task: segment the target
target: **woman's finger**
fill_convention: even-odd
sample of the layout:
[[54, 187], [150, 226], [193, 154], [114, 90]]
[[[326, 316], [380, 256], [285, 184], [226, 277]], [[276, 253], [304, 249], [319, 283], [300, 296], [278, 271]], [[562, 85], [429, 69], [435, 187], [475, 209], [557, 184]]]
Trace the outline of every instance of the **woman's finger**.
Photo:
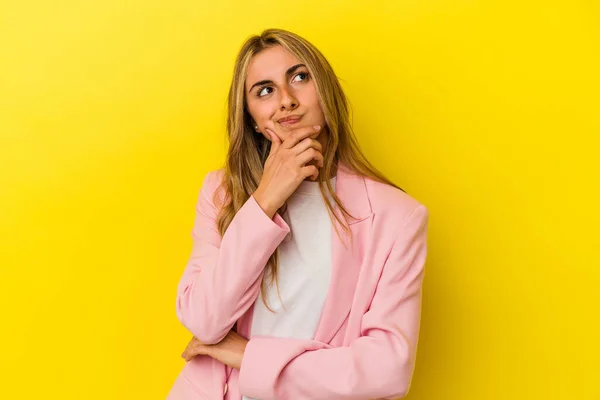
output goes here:
[[293, 147], [293, 150], [295, 154], [300, 154], [309, 148], [313, 147], [317, 150], [322, 153], [322, 146], [320, 142], [315, 139], [313, 139], [309, 137], [304, 139], [297, 144], [297, 145]]
[[281, 141], [279, 137], [273, 132], [270, 129], [266, 128], [265, 130], [271, 139], [271, 144], [270, 155], [276, 152], [280, 145], [281, 145]]
[[186, 351], [183, 352], [181, 356], [183, 358], [187, 361], [189, 361], [190, 357], [188, 351], [187, 353], [187, 348]]
[[284, 142], [282, 146], [286, 148], [291, 148], [293, 147], [302, 140], [317, 133], [320, 129], [320, 126], [316, 125], [315, 126], [307, 127], [300, 128], [292, 133], [290, 135]]
[[321, 152], [311, 147], [306, 150], [297, 156], [296, 159], [300, 166], [303, 166], [313, 160], [317, 161], [318, 166], [322, 167], [324, 163], [324, 158]]
[[314, 165], [307, 165], [303, 167], [301, 167], [301, 170], [302, 174], [305, 178], [310, 176], [310, 179], [314, 181], [318, 178], [319, 172], [318, 168]]
[[198, 355], [203, 354], [203, 350], [204, 346], [196, 337], [193, 337], [188, 344], [185, 349], [181, 356], [183, 358], [187, 361], [191, 360], [194, 356]]

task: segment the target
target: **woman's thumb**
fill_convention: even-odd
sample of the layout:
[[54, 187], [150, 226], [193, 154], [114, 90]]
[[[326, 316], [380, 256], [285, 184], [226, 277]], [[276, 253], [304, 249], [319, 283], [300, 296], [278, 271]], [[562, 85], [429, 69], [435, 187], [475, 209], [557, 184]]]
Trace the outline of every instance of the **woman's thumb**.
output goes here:
[[272, 154], [277, 150], [281, 143], [281, 141], [277, 135], [269, 129], [267, 127], [265, 130], [271, 139], [271, 145], [270, 154]]

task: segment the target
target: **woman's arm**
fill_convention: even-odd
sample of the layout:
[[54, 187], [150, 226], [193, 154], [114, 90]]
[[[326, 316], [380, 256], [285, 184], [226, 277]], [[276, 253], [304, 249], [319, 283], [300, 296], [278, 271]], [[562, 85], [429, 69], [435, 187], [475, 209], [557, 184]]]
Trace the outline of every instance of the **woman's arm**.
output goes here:
[[192, 232], [193, 244], [192, 252], [177, 288], [176, 313], [182, 324], [197, 338], [203, 343], [212, 344], [220, 342], [227, 334], [236, 322], [251, 306], [258, 295], [265, 265], [271, 255], [289, 232], [289, 227], [277, 213], [272, 219], [268, 217], [252, 196], [248, 200], [238, 211], [222, 238], [219, 235], [216, 223], [218, 211], [211, 199], [219, 183], [218, 171], [212, 171], [207, 174], [199, 194], [194, 224]]
[[244, 395], [265, 400], [271, 399], [322, 398], [349, 399], [396, 398], [404, 396], [409, 390], [413, 372], [420, 324], [421, 292], [427, 249], [428, 210], [420, 204], [406, 221], [402, 234], [397, 239], [386, 262], [370, 308], [362, 318], [361, 337], [346, 347], [334, 347], [318, 341], [254, 336], [246, 345], [240, 371], [240, 391]]
[[201, 355], [207, 355], [219, 361], [224, 364], [236, 369], [240, 369], [245, 350], [248, 340], [233, 330], [231, 330], [222, 341], [216, 344], [207, 345], [200, 342], [197, 338], [193, 337], [182, 354], [182, 357], [188, 362], [196, 356]]

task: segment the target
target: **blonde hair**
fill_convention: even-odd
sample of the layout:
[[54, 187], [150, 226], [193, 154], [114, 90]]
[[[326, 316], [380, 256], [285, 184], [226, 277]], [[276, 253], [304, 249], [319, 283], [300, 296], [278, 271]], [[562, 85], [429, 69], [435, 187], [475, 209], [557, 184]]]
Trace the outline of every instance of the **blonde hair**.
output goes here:
[[[281, 29], [266, 29], [261, 34], [249, 37], [242, 46], [236, 59], [228, 99], [227, 129], [229, 144], [221, 187], [224, 192], [223, 201], [217, 219], [218, 230], [222, 237], [236, 213], [256, 190], [262, 177], [265, 162], [269, 154], [271, 142], [253, 129], [253, 120], [248, 111], [245, 95], [245, 83], [249, 64], [253, 56], [264, 49], [278, 45], [293, 54], [305, 64], [314, 82], [328, 132], [328, 141], [324, 149], [324, 167], [320, 169], [318, 181], [328, 212], [338, 235], [341, 236], [334, 219], [338, 221], [346, 233], [349, 233], [348, 220], [350, 215], [335, 193], [330, 181], [340, 162], [344, 164], [353, 173], [400, 188], [394, 184], [370, 164], [360, 149], [350, 123], [349, 105], [338, 79], [329, 63], [317, 48], [305, 39], [294, 33]], [[269, 278], [268, 286], [277, 282], [278, 258], [278, 249], [270, 257], [264, 269]], [[261, 296], [266, 305], [266, 281], [261, 282]], [[333, 210], [337, 206], [343, 215], [343, 221]], [[284, 213], [287, 205], [284, 205], [278, 212]], [[215, 193], [215, 204], [219, 196]]]

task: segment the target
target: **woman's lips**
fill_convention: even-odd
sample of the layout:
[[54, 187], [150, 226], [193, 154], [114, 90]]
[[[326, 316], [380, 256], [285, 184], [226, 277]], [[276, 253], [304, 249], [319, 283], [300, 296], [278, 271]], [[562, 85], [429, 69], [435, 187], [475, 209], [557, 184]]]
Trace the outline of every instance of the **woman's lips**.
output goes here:
[[291, 119], [279, 122], [281, 126], [291, 126], [297, 123], [301, 120], [302, 117], [298, 117], [298, 118]]

